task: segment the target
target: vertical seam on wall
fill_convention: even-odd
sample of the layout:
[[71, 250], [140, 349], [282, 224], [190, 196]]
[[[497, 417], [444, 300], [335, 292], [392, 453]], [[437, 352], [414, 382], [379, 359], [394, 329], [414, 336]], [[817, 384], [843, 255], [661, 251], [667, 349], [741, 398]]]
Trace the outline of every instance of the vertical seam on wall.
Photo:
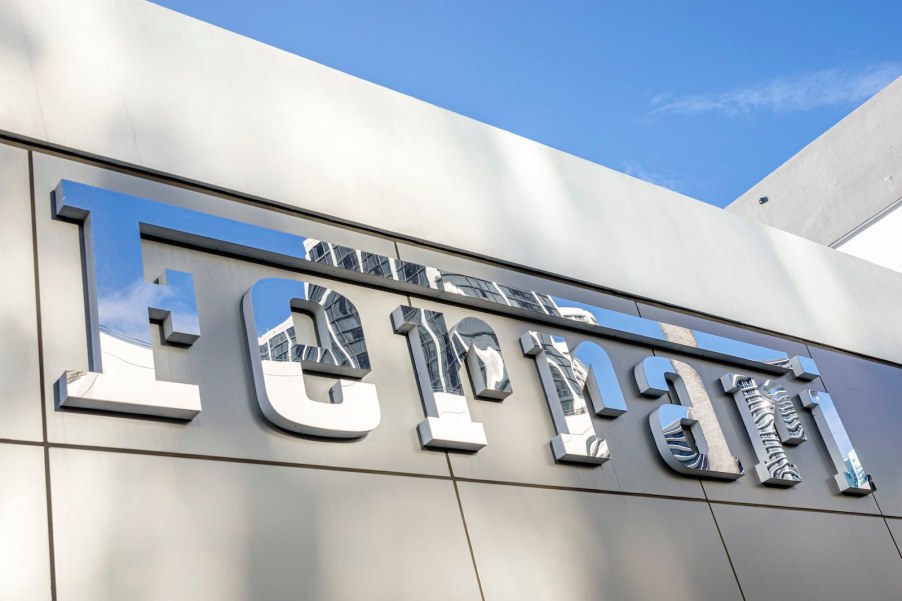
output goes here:
[[445, 454], [453, 486], [468, 547], [481, 599], [485, 601], [485, 597], [483, 589], [476, 559], [467, 523], [458, 488], [458, 484], [454, 475], [449, 454], [446, 450]]
[[[704, 485], [703, 481], [699, 480], [699, 485], [704, 496], [705, 504], [708, 508], [715, 526], [717, 533], [730, 567], [742, 599], [745, 601], [746, 599], [745, 595], [731, 556], [721, 530], [711, 503]], [[638, 302], [633, 301], [636, 306], [637, 314], [642, 318], [641, 310]], [[656, 349], [652, 348], [651, 351], [653, 356], [657, 356]], [[670, 391], [667, 392], [669, 398], [671, 396]]]
[[[465, 536], [481, 600], [485, 601], [485, 597], [477, 564], [474, 551], [459, 492], [457, 480], [454, 474], [449, 452], [444, 451], [448, 469], [455, 495], [456, 502], [458, 507]], [[400, 252], [397, 241], [391, 240], [394, 246], [396, 258], [401, 262]], [[413, 306], [412, 298], [410, 294], [405, 294], [409, 306]]]
[[47, 420], [45, 400], [44, 368], [43, 363], [43, 347], [40, 296], [40, 288], [38, 256], [36, 202], [33, 162], [33, 153], [28, 150], [29, 203], [30, 201], [33, 269], [35, 300], [36, 326], [39, 380], [39, 392], [41, 405], [42, 427], [42, 435], [45, 446], [48, 441], [47, 430]]
[[48, 541], [51, 599], [56, 601], [57, 597], [55, 574], [55, 555], [52, 510], [52, 502], [48, 437], [46, 400], [45, 377], [43, 358], [43, 341], [41, 313], [39, 268], [38, 259], [37, 220], [36, 196], [34, 178], [33, 153], [29, 149], [28, 154], [29, 188], [31, 215], [31, 222], [35, 300], [37, 344], [39, 381], [39, 396], [41, 407], [45, 481], [45, 495], [47, 515]]
[[881, 515], [889, 533], [890, 537], [893, 542], [895, 547], [901, 558], [902, 558], [902, 548], [900, 548], [899, 543], [893, 534], [892, 530], [889, 526], [887, 517]]
[[739, 577], [724, 538], [711, 503], [708, 499], [707, 494], [702, 486], [703, 493], [705, 494], [706, 504], [708, 507], [720, 540], [727, 558], [742, 599], [745, 601], [746, 599]]

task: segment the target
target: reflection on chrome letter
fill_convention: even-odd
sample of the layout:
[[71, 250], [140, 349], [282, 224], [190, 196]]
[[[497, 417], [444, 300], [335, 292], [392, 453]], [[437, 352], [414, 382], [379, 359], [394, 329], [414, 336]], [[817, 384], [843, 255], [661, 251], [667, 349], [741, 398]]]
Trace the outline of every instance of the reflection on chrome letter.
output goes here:
[[281, 231], [258, 226], [78, 183], [63, 181], [60, 186], [77, 198], [75, 203], [64, 202], [57, 214], [83, 221], [89, 211], [101, 206], [118, 216], [125, 232], [131, 233], [131, 223], [141, 232], [169, 242], [186, 243], [198, 248], [228, 253], [292, 269], [299, 269], [406, 292], [412, 291], [433, 298], [446, 297], [462, 304], [545, 322], [561, 327], [611, 336], [624, 340], [721, 359], [780, 374], [791, 372], [799, 379], [810, 380], [818, 376], [817, 367], [809, 357], [791, 357], [785, 352], [686, 328], [682, 328], [609, 309], [428, 266], [422, 265]]
[[90, 336], [89, 371], [68, 370], [57, 382], [58, 406], [96, 409], [191, 420], [202, 409], [197, 385], [158, 381], [155, 374], [150, 321], [161, 322], [163, 339], [168, 343], [189, 346], [200, 336], [200, 331], [192, 275], [168, 269], [154, 284], [145, 280], [141, 249], [139, 223], [127, 204], [116, 203], [114, 197], [86, 186], [63, 181], [54, 192], [54, 208], [57, 216], [81, 222], [85, 252], [86, 288]]
[[[672, 386], [677, 404], [664, 404], [650, 415], [650, 427], [659, 452], [667, 464], [675, 471], [692, 476], [734, 480], [743, 475], [744, 471], [740, 461], [730, 451], [706, 390], [698, 373], [689, 364], [661, 357], [648, 357], [635, 367], [635, 375], [640, 392], [646, 396], [657, 397], [667, 394]], [[694, 443], [694, 449], [684, 426], [689, 426]]]
[[[798, 416], [784, 388], [768, 379], [760, 388], [755, 379], [744, 375], [726, 374], [720, 380], [725, 392], [732, 393], [749, 436], [759, 462], [756, 466], [756, 472], [762, 484], [786, 487], [793, 486], [801, 481], [800, 470], [790, 461], [782, 443], [795, 445], [805, 441], [806, 437]], [[777, 421], [781, 419], [784, 423], [777, 427]]]
[[497, 338], [491, 327], [482, 320], [470, 317], [464, 319], [449, 331], [442, 313], [400, 305], [390, 316], [396, 333], [406, 335], [424, 407], [426, 419], [417, 426], [421, 442], [426, 447], [468, 450], [477, 450], [486, 445], [486, 438], [482, 423], [472, 422], [460, 377], [460, 369], [465, 359], [475, 396], [482, 398], [500, 400], [510, 395], [512, 390]]
[[766, 380], [761, 388], [762, 392], [776, 403], [776, 407], [780, 417], [774, 420], [778, 434], [782, 443], [786, 445], [797, 445], [808, 440], [800, 418], [790, 397], [784, 387], [771, 380]]
[[[265, 416], [277, 426], [295, 432], [337, 438], [353, 438], [365, 435], [380, 423], [380, 410], [375, 386], [370, 383], [341, 379], [330, 390], [331, 403], [314, 401], [307, 396], [303, 370], [361, 378], [371, 370], [360, 319], [356, 308], [347, 298], [327, 288], [296, 280], [269, 278], [257, 281], [245, 295], [242, 303], [248, 344], [258, 402]], [[319, 347], [297, 343], [292, 315], [293, 310], [306, 313], [313, 319]]]
[[873, 492], [872, 484], [859, 459], [829, 394], [825, 392], [806, 390], [799, 395], [803, 406], [812, 412], [819, 431], [837, 471], [835, 479], [841, 493], [851, 495], [866, 495]]
[[520, 337], [521, 347], [525, 355], [534, 357], [539, 375], [557, 435], [551, 442], [555, 460], [599, 464], [608, 460], [610, 455], [606, 441], [596, 434], [585, 398], [591, 399], [594, 411], [600, 415], [615, 417], [627, 411], [624, 399], [607, 353], [595, 343], [587, 341], [578, 345], [576, 353], [572, 354], [564, 338], [531, 331]]

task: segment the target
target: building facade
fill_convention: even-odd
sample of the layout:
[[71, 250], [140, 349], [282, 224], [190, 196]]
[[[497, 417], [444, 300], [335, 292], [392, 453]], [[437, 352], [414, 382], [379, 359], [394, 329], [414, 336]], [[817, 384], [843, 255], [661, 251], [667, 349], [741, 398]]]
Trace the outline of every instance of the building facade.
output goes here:
[[902, 270], [902, 149], [902, 77], [888, 86], [732, 203], [728, 210], [831, 247], [890, 269]]
[[0, 600], [461, 599], [898, 599], [902, 588], [902, 471], [896, 440], [902, 421], [902, 274], [742, 218], [138, 0], [0, 2], [0, 268], [6, 337], [0, 371], [6, 383], [0, 431]]

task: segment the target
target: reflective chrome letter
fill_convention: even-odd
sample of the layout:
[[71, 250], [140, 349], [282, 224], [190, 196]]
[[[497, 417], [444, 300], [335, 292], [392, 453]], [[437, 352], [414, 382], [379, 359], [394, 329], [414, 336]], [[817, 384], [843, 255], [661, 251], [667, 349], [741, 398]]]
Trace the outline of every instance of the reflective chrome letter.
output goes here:
[[[258, 401], [263, 412], [269, 420], [280, 427], [296, 432], [336, 438], [350, 438], [363, 436], [380, 424], [380, 411], [375, 385], [368, 383], [340, 379], [330, 390], [331, 403], [313, 401], [307, 396], [304, 378], [304, 370], [361, 378], [371, 370], [360, 319], [357, 310], [347, 298], [327, 288], [295, 280], [268, 278], [256, 282], [243, 298], [243, 312]], [[313, 318], [319, 346], [311, 346], [297, 343], [292, 318], [292, 309], [308, 313]]]
[[733, 394], [759, 462], [756, 466], [756, 472], [762, 484], [787, 487], [795, 485], [802, 480], [799, 470], [789, 459], [782, 444], [795, 445], [805, 442], [806, 436], [797, 412], [784, 388], [771, 380], [767, 381], [760, 387], [754, 378], [735, 374], [726, 374], [720, 379], [725, 392]]
[[487, 323], [477, 318], [465, 318], [448, 332], [442, 313], [400, 305], [390, 316], [396, 333], [406, 335], [427, 419], [417, 426], [421, 442], [426, 447], [471, 450], [478, 450], [487, 444], [483, 425], [471, 420], [460, 377], [460, 368], [465, 358], [475, 396], [482, 398], [499, 400], [509, 396], [512, 390], [496, 334]]
[[[659, 452], [670, 467], [678, 472], [694, 476], [733, 480], [743, 475], [744, 471], [740, 461], [730, 451], [708, 395], [698, 373], [689, 364], [660, 357], [648, 357], [635, 367], [635, 375], [640, 392], [646, 396], [659, 397], [668, 393], [672, 384], [677, 404], [668, 404], [660, 407], [650, 415], [650, 427]], [[691, 445], [684, 426], [690, 426], [696, 449]]]
[[806, 390], [799, 395], [803, 406], [812, 412], [819, 431], [836, 469], [835, 479], [841, 493], [852, 495], [866, 495], [873, 492], [872, 485], [854, 449], [830, 395], [825, 392]]
[[594, 411], [599, 415], [617, 417], [627, 410], [624, 399], [608, 355], [599, 345], [590, 341], [583, 341], [572, 355], [564, 338], [531, 331], [520, 337], [521, 346], [525, 355], [534, 357], [557, 435], [551, 442], [555, 460], [599, 464], [608, 460], [610, 455], [606, 441], [597, 435], [587, 408], [586, 397], [591, 400]]
[[202, 409], [197, 385], [160, 381], [156, 379], [149, 321], [161, 321], [166, 342], [189, 346], [200, 336], [200, 332], [192, 275], [168, 269], [156, 283], [146, 283], [142, 259], [139, 223], [127, 204], [117, 203], [115, 194], [64, 181], [54, 192], [55, 215], [81, 222], [85, 254], [85, 281], [89, 316], [90, 354], [90, 372], [69, 370], [56, 382], [59, 406], [97, 409], [191, 420]]

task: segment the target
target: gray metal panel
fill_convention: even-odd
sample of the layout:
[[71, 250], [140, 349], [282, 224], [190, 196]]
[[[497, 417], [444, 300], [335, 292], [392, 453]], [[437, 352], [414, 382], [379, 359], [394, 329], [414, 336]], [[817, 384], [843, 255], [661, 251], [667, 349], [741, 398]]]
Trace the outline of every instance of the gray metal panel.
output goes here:
[[[897, 519], [889, 518], [886, 520], [897, 549], [902, 550], [902, 519]], [[900, 555], [902, 555], [902, 551], [900, 551]]]
[[42, 433], [38, 361], [38, 346], [30, 190], [27, 151], [0, 143], [0, 280], [3, 284], [0, 314], [2, 318], [3, 343], [0, 347], [0, 379], [3, 383], [3, 391], [0, 403], [2, 414], [0, 421], [0, 438], [36, 441], [42, 440]]
[[680, 476], [671, 470], [660, 460], [648, 426], [648, 414], [667, 400], [641, 398], [632, 375], [633, 367], [652, 352], [648, 349], [596, 338], [611, 356], [629, 411], [614, 420], [593, 416], [592, 420], [597, 433], [607, 440], [612, 457], [605, 465], [579, 465], [555, 463], [550, 444], [555, 431], [533, 358], [524, 356], [518, 342], [521, 335], [533, 328], [558, 335], [565, 334], [573, 349], [578, 341], [592, 339], [584, 335], [560, 331], [543, 324], [536, 324], [414, 298], [413, 306], [443, 312], [450, 325], [471, 314], [483, 319], [497, 332], [514, 393], [502, 401], [474, 400], [469, 383], [464, 386], [473, 420], [484, 424], [488, 445], [475, 454], [448, 453], [454, 473], [457, 477], [558, 486], [703, 498], [699, 480]]
[[471, 483], [460, 483], [460, 495], [486, 601], [525, 599], [537, 601], [568, 599], [615, 599], [619, 601], [659, 599], [715, 599], [723, 601], [742, 598], [707, 505], [701, 502], [675, 501], [581, 492]]
[[898, 601], [902, 588], [902, 559], [893, 543], [883, 519], [874, 517], [724, 505], [714, 503], [712, 507], [719, 527], [743, 591], [746, 601], [768, 601], [788, 599], [800, 599], [824, 601], [840, 601], [852, 599], [863, 601]]
[[479, 591], [452, 482], [441, 480], [98, 452], [54, 449], [51, 454], [57, 586], [60, 600], [167, 600], [216, 601], [259, 599], [376, 600], [420, 600], [430, 590], [445, 599], [478, 600]]
[[0, 444], [0, 537], [0, 601], [49, 600], [51, 596], [44, 462], [44, 451], [42, 447], [10, 444]]
[[[406, 297], [157, 242], [143, 242], [145, 273], [150, 277], [169, 267], [194, 274], [202, 337], [188, 350], [154, 343], [158, 379], [199, 384], [203, 407], [201, 414], [189, 423], [55, 409], [53, 394], [47, 397], [48, 437], [53, 442], [114, 447], [431, 474], [448, 474], [447, 462], [442, 454], [420, 452], [415, 429], [421, 414], [416, 385], [403, 338], [393, 335], [389, 315]], [[318, 439], [281, 431], [265, 419], [257, 403], [240, 308], [242, 296], [256, 280], [266, 277], [302, 278], [315, 283], [323, 283], [352, 300], [361, 312], [374, 371], [363, 379], [377, 385], [382, 411], [382, 424], [362, 440], [344, 441]], [[45, 385], [49, 392], [65, 370], [88, 368], [83, 286], [77, 226], [50, 219], [50, 191], [63, 176], [168, 202], [291, 231], [304, 230], [336, 241], [387, 253], [394, 249], [391, 242], [265, 210], [36, 154], [35, 165], [44, 344]], [[309, 375], [306, 379], [312, 399], [326, 401], [335, 378]]]
[[823, 384], [833, 399], [866, 471], [871, 474], [877, 487], [874, 494], [882, 512], [886, 515], [902, 517], [902, 462], [900, 462], [899, 433], [902, 428], [902, 368], [891, 366], [841, 353], [811, 346], [811, 355], [817, 362], [821, 370]]
[[[327, 68], [142, 1], [88, 0], [76, 3], [1, 0], [5, 44], [0, 73], [0, 131], [328, 215], [490, 257], [862, 353], [902, 362], [902, 328], [897, 300], [902, 294], [902, 276], [740, 217]], [[847, 327], [836, 315], [855, 315], [855, 327]]]

